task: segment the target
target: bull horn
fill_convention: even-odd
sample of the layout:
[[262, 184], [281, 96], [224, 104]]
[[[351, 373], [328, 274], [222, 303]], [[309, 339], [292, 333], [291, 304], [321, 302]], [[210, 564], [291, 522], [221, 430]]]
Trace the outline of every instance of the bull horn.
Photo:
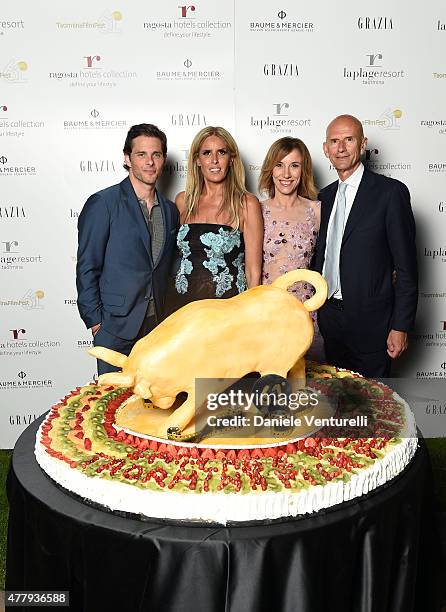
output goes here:
[[124, 368], [127, 362], [128, 358], [127, 356], [116, 351], [103, 347], [98, 346], [92, 348], [88, 350], [88, 353], [97, 358], [108, 363], [117, 367]]
[[121, 372], [111, 372], [104, 374], [100, 375], [98, 379], [98, 384], [102, 386], [108, 385], [112, 385], [122, 387], [131, 387], [134, 382], [134, 376], [135, 375]]
[[311, 312], [316, 310], [323, 305], [327, 298], [327, 284], [324, 278], [317, 272], [306, 269], [296, 269], [282, 275], [273, 281], [271, 286], [280, 288], [286, 290], [296, 282], [303, 281], [312, 284], [315, 289], [315, 293], [311, 298], [304, 301], [303, 304], [307, 310]]

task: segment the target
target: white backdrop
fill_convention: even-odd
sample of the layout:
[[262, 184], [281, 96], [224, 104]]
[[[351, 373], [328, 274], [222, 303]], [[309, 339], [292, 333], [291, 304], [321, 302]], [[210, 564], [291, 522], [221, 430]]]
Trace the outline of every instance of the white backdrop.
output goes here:
[[446, 9], [442, 0], [430, 0], [410, 9], [403, 0], [341, 3], [256, 0], [192, 0], [194, 4], [180, 5], [177, 0], [158, 2], [35, 2], [21, 0], [3, 6], [0, 21], [0, 380], [0, 447], [11, 447], [24, 427], [72, 388], [93, 378], [96, 362], [85, 353], [91, 338], [77, 314], [75, 289], [76, 221], [87, 196], [124, 178], [121, 152], [128, 128], [135, 123], [153, 122], [168, 134], [169, 156], [162, 182], [163, 191], [172, 198], [184, 187], [187, 151], [194, 134], [205, 125], [223, 125], [237, 138], [246, 167], [249, 188], [255, 192], [260, 166], [270, 143], [283, 135], [302, 137], [311, 151], [320, 188], [336, 178], [322, 152], [325, 126], [335, 115], [347, 112], [359, 117], [369, 138], [367, 157], [370, 168], [406, 182], [411, 192], [418, 230], [418, 248], [421, 273], [418, 323], [408, 352], [397, 365], [400, 375], [422, 378], [446, 376], [446, 312], [446, 186], [446, 110]]

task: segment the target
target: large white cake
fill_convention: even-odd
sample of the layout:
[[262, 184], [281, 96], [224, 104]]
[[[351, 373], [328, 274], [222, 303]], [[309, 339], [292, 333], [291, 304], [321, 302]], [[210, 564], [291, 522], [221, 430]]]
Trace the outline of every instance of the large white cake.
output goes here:
[[[308, 437], [286, 444], [272, 444], [250, 449], [211, 447], [202, 448], [198, 445], [156, 441], [143, 435], [130, 434], [116, 426], [116, 411], [132, 392], [127, 389], [89, 385], [78, 388], [53, 408], [40, 426], [36, 442], [35, 452], [38, 463], [51, 478], [68, 491], [112, 511], [119, 511], [161, 519], [214, 522], [220, 523], [273, 520], [299, 516], [325, 509], [366, 494], [389, 481], [403, 471], [415, 454], [417, 442], [415, 421], [407, 403], [389, 388], [344, 370], [315, 364], [308, 366], [307, 379], [313, 385], [320, 386], [337, 379], [341, 385], [347, 378], [363, 400], [361, 409], [369, 416], [369, 428], [361, 430], [360, 437], [352, 430], [340, 428], [337, 438], [324, 428]], [[336, 417], [345, 417], [341, 403]]]

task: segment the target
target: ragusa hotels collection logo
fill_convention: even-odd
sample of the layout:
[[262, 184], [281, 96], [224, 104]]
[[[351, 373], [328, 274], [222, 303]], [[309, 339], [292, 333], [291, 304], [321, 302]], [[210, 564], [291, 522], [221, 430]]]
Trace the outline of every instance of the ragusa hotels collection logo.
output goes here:
[[158, 33], [164, 38], [172, 38], [184, 40], [191, 39], [201, 40], [210, 38], [217, 35], [221, 32], [230, 32], [232, 29], [232, 21], [221, 19], [215, 19], [208, 17], [204, 17], [202, 12], [210, 3], [200, 2], [202, 3], [195, 2], [194, 4], [182, 5], [177, 6], [175, 15], [160, 19], [152, 20], [148, 19], [143, 22], [143, 29], [151, 33]]
[[117, 70], [109, 66], [107, 62], [108, 58], [96, 53], [93, 53], [88, 55], [84, 55], [80, 60], [80, 67], [75, 69], [58, 71], [51, 71], [47, 74], [50, 80], [63, 81], [68, 81], [71, 87], [85, 87], [89, 88], [98, 87], [107, 88], [116, 87], [118, 83], [128, 80], [136, 79], [138, 75], [135, 71], [123, 70]]

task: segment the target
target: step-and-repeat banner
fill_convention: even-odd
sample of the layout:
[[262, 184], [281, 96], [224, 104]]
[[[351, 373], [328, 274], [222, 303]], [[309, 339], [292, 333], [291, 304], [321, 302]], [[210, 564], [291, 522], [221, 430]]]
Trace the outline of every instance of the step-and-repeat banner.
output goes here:
[[177, 0], [123, 3], [86, 2], [66, 3], [49, 0], [43, 4], [19, 1], [3, 6], [0, 18], [0, 447], [11, 447], [24, 427], [72, 388], [93, 379], [96, 361], [86, 353], [92, 338], [80, 320], [76, 305], [75, 274], [78, 216], [88, 195], [124, 179], [122, 148], [128, 128], [135, 123], [154, 122], [168, 134], [169, 155], [162, 181], [162, 190], [171, 198], [184, 187], [188, 150], [194, 134], [206, 125], [222, 125], [233, 133], [242, 151], [249, 189], [255, 192], [261, 163], [271, 142], [287, 134], [303, 139], [311, 150], [319, 188], [337, 178], [321, 150], [326, 125], [336, 114], [352, 113], [361, 120], [369, 140], [365, 158], [370, 168], [408, 184], [417, 221], [420, 285], [418, 322], [407, 353], [398, 363], [398, 374], [421, 379], [446, 376], [446, 186], [446, 9], [442, 0], [431, 0], [409, 10], [403, 0], [362, 3], [350, 0], [341, 3], [256, 0], [195, 0], [183, 5]]

